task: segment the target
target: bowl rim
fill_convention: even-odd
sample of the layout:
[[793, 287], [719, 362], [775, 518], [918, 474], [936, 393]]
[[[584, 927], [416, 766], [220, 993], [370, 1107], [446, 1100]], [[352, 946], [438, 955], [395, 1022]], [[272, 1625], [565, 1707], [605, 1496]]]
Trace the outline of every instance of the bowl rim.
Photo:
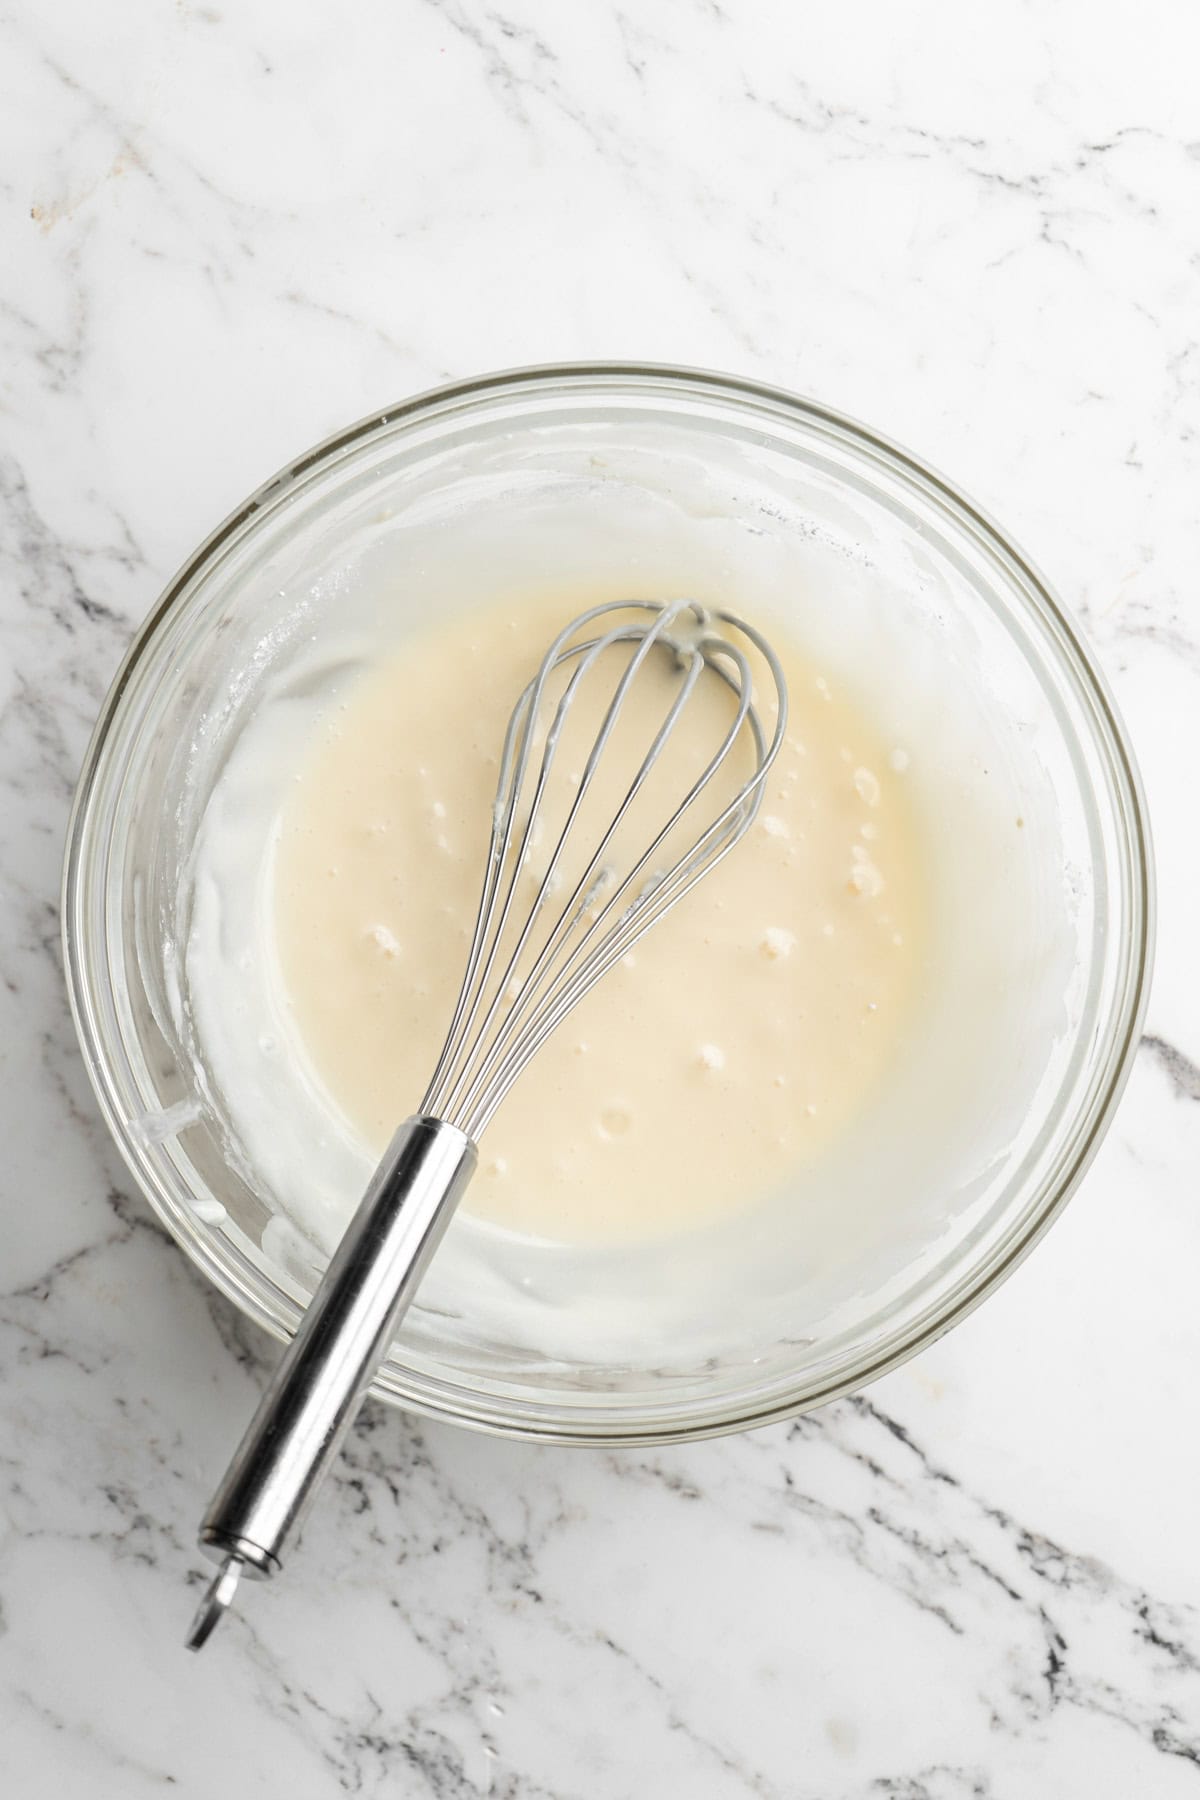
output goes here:
[[213, 558], [259, 515], [274, 512], [302, 480], [379, 433], [491, 395], [580, 385], [599, 389], [624, 382], [753, 403], [833, 432], [902, 474], [1012, 571], [1058, 635], [1102, 726], [1121, 799], [1123, 871], [1129, 883], [1131, 942], [1124, 978], [1106, 1034], [1107, 1070], [1076, 1135], [1047, 1185], [1043, 1202], [1014, 1234], [962, 1278], [931, 1317], [922, 1314], [904, 1337], [810, 1391], [771, 1398], [760, 1406], [724, 1404], [671, 1425], [655, 1415], [643, 1425], [577, 1411], [563, 1424], [568, 1409], [521, 1406], [475, 1390], [475, 1411], [442, 1402], [418, 1370], [379, 1372], [371, 1395], [420, 1414], [494, 1435], [565, 1445], [649, 1446], [708, 1438], [787, 1420], [864, 1387], [907, 1361], [966, 1318], [1016, 1269], [1065, 1209], [1099, 1149], [1130, 1075], [1148, 1002], [1155, 938], [1155, 874], [1146, 798], [1129, 737], [1099, 663], [1038, 566], [988, 513], [932, 465], [886, 435], [825, 403], [754, 378], [680, 364], [633, 360], [579, 360], [515, 366], [429, 387], [334, 432], [278, 469], [220, 522], [177, 569], [135, 632], [108, 689], [84, 755], [67, 826], [61, 888], [61, 930], [67, 995], [86, 1070], [107, 1128], [140, 1190], [175, 1241], [218, 1290], [273, 1336], [285, 1342], [291, 1331], [236, 1276], [199, 1231], [185, 1231], [179, 1214], [167, 1206], [124, 1116], [112, 1063], [94, 1018], [92, 982], [75, 921], [82, 899], [83, 839], [109, 739], [134, 673], [170, 614]]

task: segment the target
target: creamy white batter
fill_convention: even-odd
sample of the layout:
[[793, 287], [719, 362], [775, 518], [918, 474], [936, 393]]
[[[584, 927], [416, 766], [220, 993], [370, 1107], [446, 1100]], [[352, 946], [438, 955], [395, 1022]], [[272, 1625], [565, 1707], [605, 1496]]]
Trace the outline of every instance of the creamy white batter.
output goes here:
[[[926, 919], [922, 855], [902, 750], [876, 733], [840, 683], [804, 659], [772, 622], [768, 628], [785, 665], [791, 698], [791, 724], [752, 833], [570, 1016], [517, 1084], [487, 1132], [467, 1207], [503, 1226], [559, 1241], [610, 1243], [708, 1225], [771, 1194], [852, 1126], [905, 1045]], [[272, 927], [290, 1027], [313, 1074], [374, 1154], [422, 1095], [451, 1015], [476, 909], [500, 744], [512, 705], [552, 636], [590, 597], [495, 606], [428, 629], [369, 673], [334, 687], [296, 772], [275, 840]], [[723, 691], [688, 709], [674, 751], [697, 770], [709, 757]], [[662, 698], [648, 682], [632, 694], [633, 725], [662, 718]], [[608, 763], [610, 805], [625, 774], [618, 755]]]

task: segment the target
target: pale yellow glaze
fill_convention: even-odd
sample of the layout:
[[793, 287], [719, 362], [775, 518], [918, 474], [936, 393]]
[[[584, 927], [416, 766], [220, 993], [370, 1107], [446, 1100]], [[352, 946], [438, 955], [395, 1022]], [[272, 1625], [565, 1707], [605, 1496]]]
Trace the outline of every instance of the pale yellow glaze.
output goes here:
[[[572, 1241], [612, 1241], [703, 1225], [772, 1193], [852, 1125], [906, 1039], [924, 914], [919, 837], [906, 789], [904, 748], [881, 741], [844, 692], [771, 631], [789, 678], [792, 720], [760, 814], [748, 838], [570, 1016], [517, 1084], [485, 1135], [468, 1207], [515, 1229]], [[334, 698], [281, 820], [274, 866], [278, 959], [293, 1019], [316, 1074], [375, 1150], [422, 1097], [454, 1005], [476, 908], [500, 746], [512, 705], [556, 629], [579, 608], [534, 601], [443, 624]], [[727, 704], [717, 683], [685, 717], [676, 747], [681, 767], [708, 759]], [[630, 705], [661, 719], [662, 696], [650, 681], [635, 689]]]

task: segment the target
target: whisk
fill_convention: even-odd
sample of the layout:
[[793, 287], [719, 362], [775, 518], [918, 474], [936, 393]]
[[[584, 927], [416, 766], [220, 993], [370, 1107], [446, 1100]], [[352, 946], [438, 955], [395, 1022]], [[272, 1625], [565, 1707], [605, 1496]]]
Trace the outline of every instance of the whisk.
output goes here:
[[[198, 1650], [232, 1601], [241, 1575], [274, 1575], [337, 1452], [476, 1166], [478, 1142], [510, 1088], [555, 1028], [616, 962], [734, 848], [752, 823], [787, 724], [787, 695], [783, 669], [767, 641], [746, 621], [690, 600], [632, 601], [591, 607], [559, 632], [514, 708], [503, 743], [481, 896], [458, 999], [429, 1085], [416, 1113], [399, 1126], [201, 1523], [200, 1547], [220, 1564], [188, 1632], [187, 1646]], [[646, 748], [615, 762], [625, 791], [611, 816], [595, 819], [595, 788], [635, 684], [663, 657], [670, 675], [663, 717]], [[667, 748], [700, 686], [722, 683], [727, 720], [694, 770], [685, 766], [676, 804], [658, 805]], [[600, 683], [600, 723], [565, 805], [565, 817], [544, 854], [560, 748]], [[758, 653], [774, 691], [769, 731], [755, 700], [751, 661], [744, 644]]]

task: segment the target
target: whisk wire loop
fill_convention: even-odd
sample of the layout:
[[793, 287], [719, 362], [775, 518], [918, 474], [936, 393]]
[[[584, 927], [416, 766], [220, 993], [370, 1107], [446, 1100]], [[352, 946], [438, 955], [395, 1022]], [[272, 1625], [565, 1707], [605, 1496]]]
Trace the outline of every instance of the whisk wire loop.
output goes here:
[[[439, 1063], [439, 1073], [450, 1082], [448, 1091], [433, 1082], [427, 1099], [438, 1117], [454, 1117], [469, 1069], [458, 1060], [466, 1034], [472, 1030], [506, 930], [521, 873], [527, 866], [541, 804], [566, 722], [584, 677], [608, 649], [623, 641], [638, 644], [601, 723], [562, 832], [502, 977], [494, 985], [491, 1001], [476, 1034], [476, 1045], [482, 1042], [497, 1015], [546, 896], [554, 881], [562, 851], [635, 677], [657, 639], [682, 606], [678, 603], [662, 612], [649, 632], [621, 626], [598, 638], [563, 649], [563, 644], [580, 627], [611, 607], [593, 609], [564, 629], [550, 647], [535, 678], [517, 702], [506, 736], [493, 818], [493, 841], [477, 933], [447, 1049]], [[509, 877], [494, 917], [503, 868], [510, 849], [516, 812], [533, 746], [544, 690], [552, 672], [573, 658], [578, 660], [547, 731], [535, 786], [515, 857], [509, 858]], [[512, 746], [519, 732], [520, 740], [514, 766]]]
[[[765, 776], [783, 739], [787, 718], [786, 684], [778, 660], [761, 634], [733, 615], [682, 600], [614, 602], [588, 609], [558, 634], [514, 708], [504, 740], [480, 901], [457, 1005], [420, 1112], [456, 1125], [476, 1142], [524, 1067], [578, 1002], [745, 834], [760, 807]], [[580, 865], [552, 922], [547, 916], [584, 803], [639, 673], [656, 650], [673, 654], [680, 679], [661, 722], [593, 846], [581, 854]], [[713, 752], [668, 816], [621, 873], [605, 859], [707, 672], [719, 678], [734, 695], [733, 714]], [[541, 816], [563, 735], [585, 683], [608, 653], [623, 645], [632, 648], [599, 723], [563, 821], [523, 918], [514, 917], [520, 885], [540, 844]], [[664, 869], [657, 861], [741, 741], [749, 743], [751, 774]], [[774, 722], [769, 737], [755, 699], [751, 662], [745, 650], [717, 627], [742, 635], [764, 661], [774, 690]], [[546, 692], [556, 672], [570, 665], [572, 671], [551, 711]], [[581, 639], [580, 633], [615, 613], [621, 621]], [[646, 622], [630, 621], [630, 612], [648, 614]]]

